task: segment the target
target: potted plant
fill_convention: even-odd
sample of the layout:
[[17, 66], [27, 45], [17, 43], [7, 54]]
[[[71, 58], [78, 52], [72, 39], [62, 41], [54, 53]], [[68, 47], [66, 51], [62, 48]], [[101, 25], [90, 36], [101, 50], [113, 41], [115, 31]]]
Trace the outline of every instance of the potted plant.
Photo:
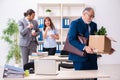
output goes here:
[[93, 49], [94, 47], [94, 52], [101, 54], [111, 54], [109, 53], [113, 52], [111, 46], [112, 48], [111, 44], [111, 40], [107, 37], [107, 33], [106, 28], [102, 26], [95, 34], [96, 35], [90, 35], [89, 40], [89, 47], [90, 45]]
[[96, 35], [107, 35], [106, 32], [107, 34], [106, 28], [102, 26], [95, 34]]
[[10, 47], [9, 52], [8, 50], [7, 58], [6, 62], [8, 63], [10, 60], [14, 58], [15, 59], [15, 63], [18, 64], [19, 64], [21, 60], [20, 49], [18, 45], [18, 35], [19, 33], [18, 26], [14, 19], [9, 19], [7, 24], [7, 28], [3, 30], [3, 34], [2, 39], [6, 41]]
[[47, 9], [45, 10], [47, 15], [51, 15], [49, 14], [53, 11], [51, 9]]

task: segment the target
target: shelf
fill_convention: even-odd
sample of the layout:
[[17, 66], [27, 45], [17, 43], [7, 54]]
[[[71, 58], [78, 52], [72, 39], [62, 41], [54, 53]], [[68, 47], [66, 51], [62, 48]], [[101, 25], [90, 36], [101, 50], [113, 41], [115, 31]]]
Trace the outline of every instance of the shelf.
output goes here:
[[38, 18], [43, 18], [47, 17], [54, 18], [61, 18], [61, 16], [52, 16], [48, 15], [44, 15], [42, 16], [38, 16]]
[[63, 16], [63, 18], [79, 18], [81, 15], [77, 16]]
[[[61, 16], [61, 4], [38, 4], [37, 11], [38, 12], [37, 15], [40, 16], [49, 16], [46, 14], [46, 10], [49, 9], [51, 10], [50, 16], [57, 16]], [[55, 17], [55, 18], [56, 18], [57, 17]]]
[[[44, 15], [42, 16], [38, 16], [38, 20], [40, 18], [50, 17], [51, 18], [61, 18], [61, 16], [54, 16]], [[62, 18], [78, 18], [82, 15], [78, 16], [62, 16]]]
[[[72, 21], [80, 17], [81, 17], [82, 10], [85, 8], [85, 4], [81, 3], [80, 4], [76, 3], [59, 3], [55, 4], [57, 3], [53, 3], [47, 4], [49, 3], [45, 4], [47, 3], [43, 4], [45, 3], [39, 3], [37, 7], [37, 11], [38, 19], [40, 18], [44, 18], [48, 16], [51, 18], [55, 26], [58, 30], [59, 35], [60, 39], [59, 40], [61, 43], [62, 45], [65, 40], [66, 39], [69, 28], [69, 25], [71, 22]], [[52, 10], [51, 14], [49, 15], [46, 14], [46, 9], [48, 9]], [[62, 46], [61, 48], [62, 50], [63, 45], [60, 46]], [[66, 17], [66, 21], [65, 19]], [[64, 29], [63, 27], [64, 25]], [[40, 21], [39, 22], [40, 24]]]
[[58, 6], [61, 7], [61, 3], [38, 3], [38, 6], [45, 7], [47, 6], [52, 7]]
[[67, 7], [65, 6], [70, 7], [82, 7], [86, 5], [83, 3], [79, 4], [75, 3], [71, 3], [67, 4], [66, 3], [62, 4], [63, 7]]

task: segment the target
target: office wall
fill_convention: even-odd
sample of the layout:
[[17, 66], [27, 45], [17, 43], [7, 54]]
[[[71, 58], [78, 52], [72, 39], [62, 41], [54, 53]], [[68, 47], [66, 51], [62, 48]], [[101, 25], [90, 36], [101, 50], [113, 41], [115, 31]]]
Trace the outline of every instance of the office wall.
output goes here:
[[[88, 5], [86, 6], [90, 6], [94, 7], [96, 13], [94, 21], [97, 23], [98, 23], [98, 28], [100, 28], [102, 26], [106, 27], [108, 32], [108, 36], [112, 37], [118, 42], [112, 42], [112, 44], [116, 51], [115, 50], [114, 54], [110, 55], [101, 55], [103, 56], [99, 59], [99, 63], [102, 64], [120, 64], [119, 60], [120, 54], [120, 48], [119, 50], [120, 45], [120, 41], [119, 34], [120, 34], [119, 29], [120, 29], [119, 27], [120, 23], [119, 18], [120, 20], [120, 8], [119, 10], [120, 4], [119, 6], [120, 1], [118, 0], [0, 0], [0, 37], [2, 34], [2, 32], [5, 27], [6, 29], [6, 23], [8, 19], [9, 18], [13, 18], [17, 20], [23, 17], [23, 13], [28, 9], [31, 8], [35, 10], [36, 12], [37, 8], [37, 3], [69, 3], [67, 2], [72, 3], [84, 3]], [[1, 43], [0, 50], [0, 65], [2, 65], [4, 64], [6, 59], [6, 55], [9, 49], [8, 45], [2, 40], [0, 40], [0, 45]], [[12, 60], [10, 64], [14, 64], [14, 60], [13, 62]]]

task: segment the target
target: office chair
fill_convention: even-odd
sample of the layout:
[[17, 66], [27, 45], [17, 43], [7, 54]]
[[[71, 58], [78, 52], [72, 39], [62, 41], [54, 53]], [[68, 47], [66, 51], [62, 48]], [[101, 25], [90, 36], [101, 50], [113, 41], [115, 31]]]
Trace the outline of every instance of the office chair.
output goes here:
[[[73, 63], [70, 63], [73, 61], [65, 61], [64, 64], [62, 60], [58, 65], [58, 71], [60, 71], [60, 67], [70, 69], [74, 68], [73, 65]], [[69, 52], [62, 50], [60, 54], [60, 57], [65, 57], [69, 55]], [[66, 63], [65, 64], [65, 62], [66, 62]]]

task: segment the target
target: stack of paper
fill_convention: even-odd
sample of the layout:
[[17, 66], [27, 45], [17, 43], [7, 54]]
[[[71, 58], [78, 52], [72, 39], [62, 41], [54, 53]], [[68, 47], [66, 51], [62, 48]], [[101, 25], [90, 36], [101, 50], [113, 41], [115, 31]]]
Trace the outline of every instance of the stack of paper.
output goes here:
[[16, 67], [8, 65], [5, 65], [4, 69], [3, 78], [23, 78], [24, 76], [24, 70], [21, 68]]

